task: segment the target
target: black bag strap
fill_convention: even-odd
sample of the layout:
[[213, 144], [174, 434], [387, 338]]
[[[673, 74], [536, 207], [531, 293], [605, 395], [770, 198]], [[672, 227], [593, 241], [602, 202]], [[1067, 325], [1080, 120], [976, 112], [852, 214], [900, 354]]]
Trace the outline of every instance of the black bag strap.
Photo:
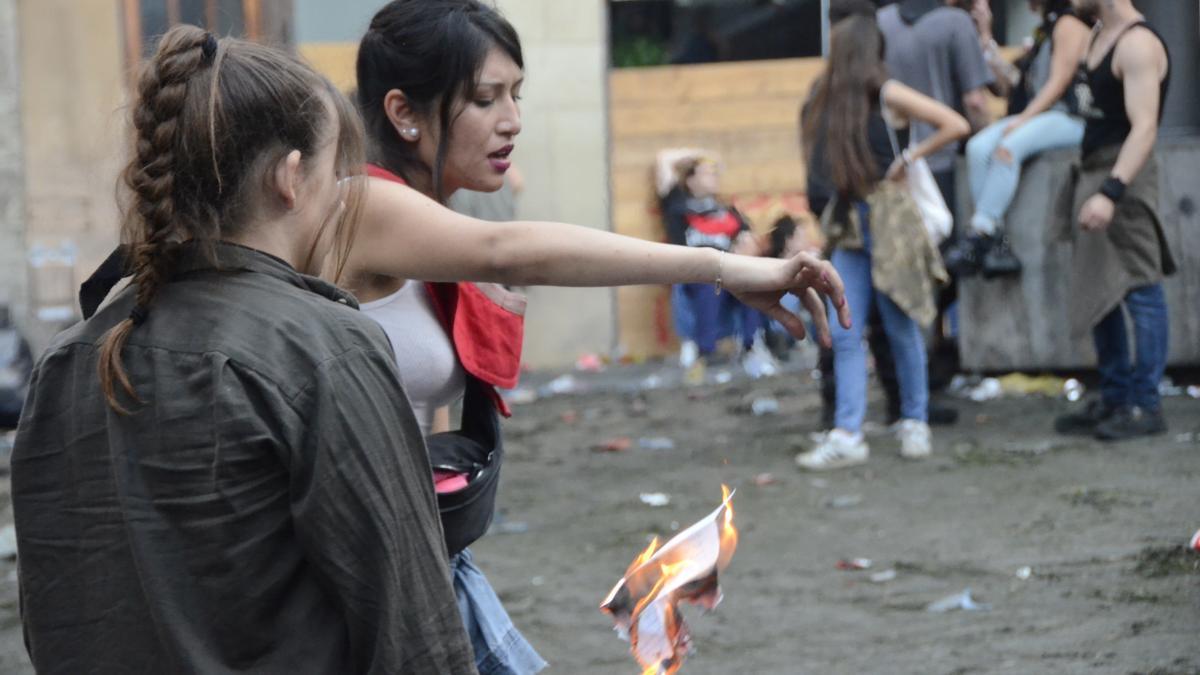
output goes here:
[[131, 275], [129, 268], [128, 247], [121, 245], [114, 249], [111, 253], [90, 277], [81, 284], [78, 295], [82, 316], [84, 320], [91, 318], [114, 287], [123, 279]]

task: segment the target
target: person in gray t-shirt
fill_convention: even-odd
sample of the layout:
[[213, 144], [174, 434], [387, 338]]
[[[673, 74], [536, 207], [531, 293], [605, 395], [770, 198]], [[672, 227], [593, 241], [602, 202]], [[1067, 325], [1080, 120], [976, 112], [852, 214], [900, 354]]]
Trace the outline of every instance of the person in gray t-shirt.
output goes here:
[[[886, 37], [886, 62], [890, 75], [901, 82], [941, 102], [967, 117], [975, 130], [981, 128], [988, 123], [984, 89], [993, 82], [994, 77], [986, 62], [973, 21], [968, 13], [960, 9], [945, 6], [942, 0], [903, 0], [880, 9], [877, 16], [880, 28]], [[949, 202], [953, 188], [955, 149], [953, 145], [929, 157], [928, 162]], [[917, 123], [913, 129], [913, 142], [919, 142], [935, 131], [927, 125]]]

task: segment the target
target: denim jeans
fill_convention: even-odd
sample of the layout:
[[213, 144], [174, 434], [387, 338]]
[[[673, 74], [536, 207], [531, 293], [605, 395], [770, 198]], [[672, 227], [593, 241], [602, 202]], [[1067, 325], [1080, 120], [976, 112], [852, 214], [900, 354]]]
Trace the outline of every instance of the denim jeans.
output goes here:
[[[714, 351], [718, 339], [727, 333], [722, 327], [730, 325], [727, 317], [731, 317], [744, 347], [749, 347], [753, 342], [755, 334], [767, 325], [764, 315], [743, 304], [727, 290], [717, 294], [712, 284], [679, 284], [682, 313], [691, 318], [691, 334], [687, 336], [696, 342], [701, 355], [708, 355]], [[676, 326], [680, 324], [680, 314], [676, 313]]]
[[929, 395], [926, 350], [920, 326], [889, 298], [874, 288], [871, 273], [871, 255], [868, 213], [864, 204], [859, 204], [860, 221], [863, 225], [864, 247], [862, 251], [835, 249], [831, 261], [843, 281], [846, 299], [854, 320], [851, 329], [844, 329], [836, 322], [831, 322], [833, 342], [836, 391], [835, 427], [854, 433], [861, 431], [867, 405], [867, 365], [863, 337], [869, 307], [874, 304], [892, 350], [900, 392], [900, 414], [902, 418], [926, 422]]
[[465, 549], [450, 560], [457, 600], [467, 633], [471, 641], [477, 669], [480, 675], [528, 675], [539, 672], [547, 666], [545, 662], [515, 627], [488, 580], [474, 563], [470, 549]]
[[[1084, 122], [1063, 112], [1053, 110], [1039, 114], [1007, 136], [1003, 134], [1005, 126], [1014, 118], [1010, 117], [999, 120], [977, 134], [968, 142], [966, 151], [971, 194], [975, 205], [975, 214], [972, 219], [972, 228], [976, 233], [992, 234], [1005, 215], [1018, 187], [1022, 162], [1044, 151], [1059, 148], [1077, 146], [1082, 142]], [[998, 148], [1004, 148], [1012, 157], [1011, 161], [1002, 161], [994, 156]]]
[[[1114, 406], [1137, 406], [1149, 411], [1158, 411], [1160, 404], [1158, 385], [1163, 376], [1168, 355], [1169, 323], [1165, 295], [1161, 283], [1134, 289], [1127, 294], [1122, 304], [1125, 312], [1120, 304], [1093, 328], [1093, 339], [1098, 357], [1102, 399], [1106, 404]], [[1136, 362], [1131, 362], [1125, 315], [1127, 310], [1133, 324], [1136, 354]]]

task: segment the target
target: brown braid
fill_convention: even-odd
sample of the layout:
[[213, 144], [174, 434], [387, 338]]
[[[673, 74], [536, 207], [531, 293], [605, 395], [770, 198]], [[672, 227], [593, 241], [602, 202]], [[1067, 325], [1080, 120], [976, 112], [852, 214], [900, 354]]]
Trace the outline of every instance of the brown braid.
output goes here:
[[174, 245], [178, 243], [175, 200], [176, 140], [188, 89], [188, 80], [211, 62], [206, 56], [204, 47], [214, 39], [197, 27], [181, 26], [164, 36], [154, 57], [144, 68], [139, 81], [139, 101], [132, 115], [136, 138], [134, 157], [124, 172], [123, 179], [132, 192], [132, 200], [121, 238], [129, 247], [136, 294], [135, 306], [130, 316], [109, 330], [102, 339], [98, 364], [100, 379], [106, 399], [118, 413], [129, 413], [117, 402], [114, 378], [134, 401], [139, 401], [122, 363], [120, 354], [133, 328], [144, 321], [150, 305], [171, 266]]
[[[121, 361], [121, 352], [133, 329], [147, 320], [150, 308], [173, 270], [184, 243], [216, 263], [216, 244], [278, 207], [267, 188], [272, 170], [292, 151], [300, 151], [302, 167], [329, 143], [335, 144], [335, 174], [341, 178], [361, 173], [364, 159], [361, 125], [353, 108], [330, 83], [293, 56], [276, 49], [232, 38], [215, 39], [198, 27], [176, 26], [164, 35], [154, 57], [145, 64], [132, 117], [135, 139], [131, 160], [122, 177], [128, 198], [121, 241], [127, 246], [136, 291], [133, 311], [105, 334], [99, 347], [99, 379], [109, 406], [120, 413], [128, 413], [117, 401], [117, 385], [140, 403]], [[343, 216], [326, 222], [334, 230], [338, 266], [344, 263], [353, 234], [362, 181], [354, 181]], [[326, 239], [316, 236], [310, 257], [327, 254], [316, 245]]]

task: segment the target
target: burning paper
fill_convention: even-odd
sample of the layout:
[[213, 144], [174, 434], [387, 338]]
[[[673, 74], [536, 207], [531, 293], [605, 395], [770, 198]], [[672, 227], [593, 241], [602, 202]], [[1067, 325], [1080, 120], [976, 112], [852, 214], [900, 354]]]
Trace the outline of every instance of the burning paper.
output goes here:
[[713, 610], [722, 599], [718, 576], [729, 564], [737, 545], [737, 532], [733, 525], [732, 493], [723, 485], [723, 502], [714, 512], [677, 535], [660, 548], [657, 537], [633, 562], [602, 604], [601, 609], [612, 616], [618, 633], [632, 643], [631, 651], [646, 675], [668, 674], [677, 672], [691, 648], [691, 637], [677, 605], [680, 601], [687, 601]]

